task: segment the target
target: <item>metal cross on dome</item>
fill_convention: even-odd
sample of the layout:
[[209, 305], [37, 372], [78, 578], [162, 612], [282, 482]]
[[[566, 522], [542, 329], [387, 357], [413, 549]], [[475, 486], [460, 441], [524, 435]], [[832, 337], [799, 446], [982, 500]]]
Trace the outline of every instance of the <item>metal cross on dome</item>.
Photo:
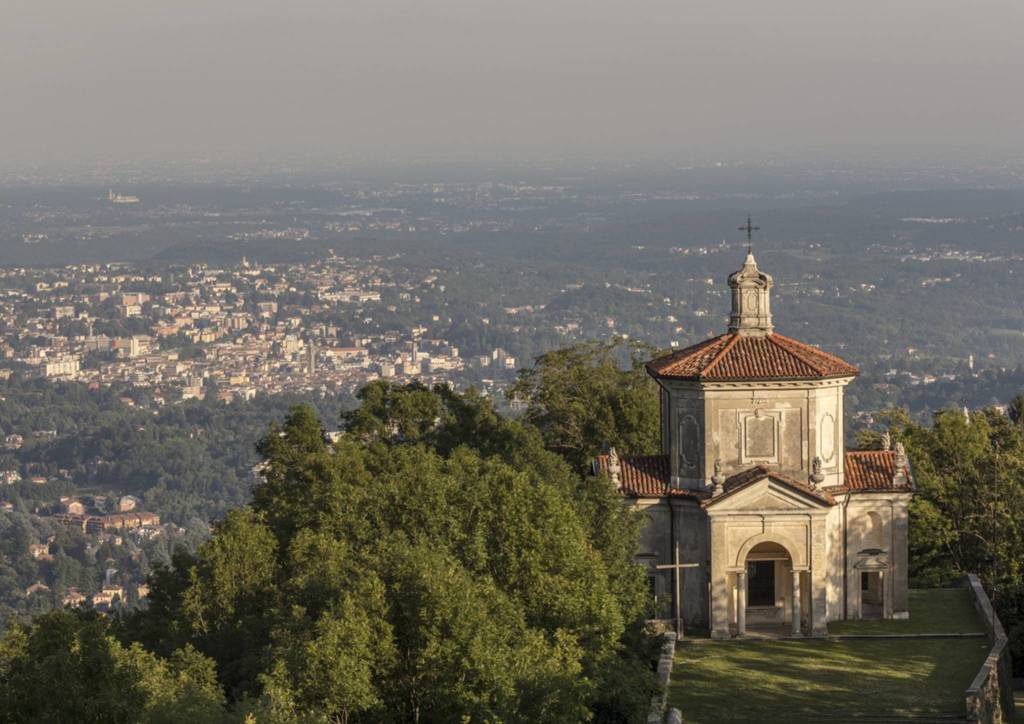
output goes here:
[[748, 254], [752, 252], [752, 235], [753, 231], [760, 230], [760, 227], [752, 225], [751, 218], [749, 214], [745, 226], [738, 227], [740, 231], [746, 231], [748, 242]]

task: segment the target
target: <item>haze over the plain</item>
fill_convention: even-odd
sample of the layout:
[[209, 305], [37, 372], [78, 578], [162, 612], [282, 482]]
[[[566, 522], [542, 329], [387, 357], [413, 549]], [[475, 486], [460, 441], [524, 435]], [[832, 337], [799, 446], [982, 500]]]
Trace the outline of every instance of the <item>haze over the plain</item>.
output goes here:
[[699, 0], [203, 0], [5, 0], [0, 15], [0, 87], [3, 93], [1, 162], [139, 158], [183, 158], [216, 154], [299, 153], [377, 158], [492, 153], [612, 155], [712, 152], [728, 156], [794, 153], [804, 156], [843, 156], [868, 151], [902, 154], [1014, 150], [1024, 142], [1024, 95], [1018, 90], [1024, 65], [1024, 4], [1018, 0]]

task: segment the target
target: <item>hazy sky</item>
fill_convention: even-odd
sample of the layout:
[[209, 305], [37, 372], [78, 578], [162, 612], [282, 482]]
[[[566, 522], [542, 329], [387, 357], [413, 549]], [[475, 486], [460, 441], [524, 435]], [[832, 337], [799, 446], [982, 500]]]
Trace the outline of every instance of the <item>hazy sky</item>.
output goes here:
[[841, 156], [870, 148], [897, 151], [1024, 148], [1024, 0], [314, 0], [0, 0], [0, 159], [183, 157], [262, 151], [389, 156], [494, 152], [610, 155], [704, 153], [768, 155], [778, 151]]

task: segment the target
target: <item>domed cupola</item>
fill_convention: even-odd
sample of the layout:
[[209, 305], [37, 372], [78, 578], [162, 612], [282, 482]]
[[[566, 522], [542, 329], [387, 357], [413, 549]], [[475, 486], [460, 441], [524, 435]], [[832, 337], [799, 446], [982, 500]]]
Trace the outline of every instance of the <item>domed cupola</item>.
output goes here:
[[753, 254], [749, 251], [741, 269], [729, 276], [728, 283], [731, 290], [732, 306], [729, 324], [729, 332], [747, 336], [765, 336], [774, 332], [770, 307], [770, 290], [773, 285], [773, 279], [770, 275], [759, 270]]

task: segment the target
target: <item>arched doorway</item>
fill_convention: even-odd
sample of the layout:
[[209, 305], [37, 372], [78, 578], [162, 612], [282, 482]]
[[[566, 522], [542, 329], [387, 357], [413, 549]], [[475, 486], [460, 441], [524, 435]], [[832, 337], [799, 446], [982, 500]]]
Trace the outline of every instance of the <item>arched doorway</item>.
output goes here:
[[859, 594], [855, 600], [855, 606], [851, 613], [855, 618], [868, 619], [887, 618], [891, 616], [891, 583], [888, 558], [884, 551], [876, 548], [859, 551], [859, 560], [854, 567], [859, 585]]
[[860, 619], [880, 619], [884, 617], [884, 605], [885, 601], [884, 586], [884, 570], [860, 570]]
[[800, 635], [802, 629], [801, 590], [803, 578], [800, 571], [794, 569], [792, 558], [788, 550], [781, 544], [771, 541], [762, 541], [753, 546], [747, 553], [744, 562], [744, 569], [736, 573], [736, 631], [739, 636], [751, 634], [774, 635]]

